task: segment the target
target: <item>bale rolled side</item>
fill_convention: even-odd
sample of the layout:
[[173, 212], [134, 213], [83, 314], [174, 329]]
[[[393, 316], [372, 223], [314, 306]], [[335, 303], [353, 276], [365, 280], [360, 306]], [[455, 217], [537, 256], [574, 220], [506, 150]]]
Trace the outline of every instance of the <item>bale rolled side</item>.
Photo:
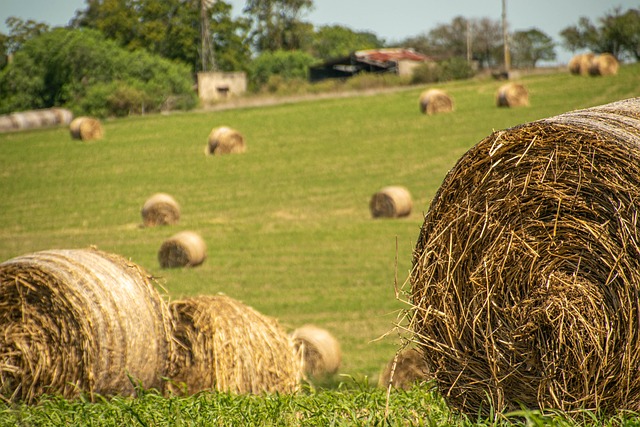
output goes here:
[[598, 55], [594, 57], [590, 65], [589, 70], [589, 74], [593, 76], [605, 76], [616, 75], [618, 71], [619, 66], [619, 62], [612, 54], [608, 53], [604, 53]]
[[453, 408], [475, 416], [480, 412], [517, 410], [521, 408], [590, 409], [610, 413], [620, 409], [640, 408], [640, 315], [638, 295], [640, 288], [640, 153], [640, 97], [592, 108], [575, 111], [493, 133], [468, 151], [449, 172], [429, 208], [416, 245], [410, 279], [413, 309], [411, 326], [417, 341], [445, 399]]
[[195, 267], [203, 263], [206, 258], [206, 245], [203, 239], [198, 233], [191, 231], [182, 231], [172, 236], [163, 242], [158, 253], [158, 258], [161, 268], [191, 267]]
[[578, 75], [587, 75], [590, 73], [590, 69], [592, 65], [592, 61], [595, 59], [595, 54], [589, 52], [575, 55], [571, 58], [568, 64], [568, 68], [571, 74]]
[[291, 335], [295, 346], [302, 352], [303, 362], [303, 370], [305, 374], [311, 377], [321, 377], [335, 374], [339, 369], [342, 359], [341, 349], [338, 341], [330, 332], [325, 329], [312, 325], [305, 325], [295, 330]]
[[217, 155], [235, 153], [242, 153], [246, 151], [246, 146], [244, 136], [236, 130], [226, 126], [223, 126], [212, 129], [209, 135], [207, 144], [205, 148], [205, 154], [210, 155]]
[[141, 210], [141, 214], [144, 226], [151, 227], [165, 225], [173, 225], [178, 223], [180, 218], [180, 207], [176, 200], [171, 195], [164, 193], [156, 193], [146, 200]]
[[129, 376], [146, 388], [161, 387], [161, 378], [169, 373], [171, 348], [169, 310], [145, 272], [135, 264], [119, 256], [91, 249], [83, 250], [49, 250], [16, 257], [0, 264], [0, 389], [0, 394], [4, 400], [32, 402], [45, 393], [71, 398], [85, 392], [92, 400], [94, 395], [131, 395], [134, 391]]
[[514, 107], [529, 106], [529, 93], [525, 86], [521, 84], [511, 82], [503, 85], [499, 88], [496, 94], [496, 105], [499, 107]]
[[238, 301], [224, 295], [200, 296], [170, 303], [175, 322], [174, 337], [178, 341], [174, 382], [189, 393], [195, 393], [204, 390], [215, 390], [223, 392], [260, 394], [265, 393], [291, 393], [298, 390], [301, 373], [301, 358], [294, 348], [292, 341], [275, 319], [269, 317]]
[[82, 141], [97, 140], [103, 138], [104, 132], [101, 122], [97, 118], [81, 116], [74, 119], [69, 123], [69, 128], [72, 138], [82, 140]]
[[419, 100], [420, 111], [424, 114], [431, 115], [439, 113], [449, 112], [453, 111], [453, 107], [454, 107], [452, 98], [444, 91], [439, 89], [430, 89], [421, 93]]
[[387, 186], [372, 195], [369, 204], [370, 212], [373, 218], [385, 217], [390, 218], [404, 217], [410, 215], [413, 204], [411, 195], [408, 189], [402, 186]]

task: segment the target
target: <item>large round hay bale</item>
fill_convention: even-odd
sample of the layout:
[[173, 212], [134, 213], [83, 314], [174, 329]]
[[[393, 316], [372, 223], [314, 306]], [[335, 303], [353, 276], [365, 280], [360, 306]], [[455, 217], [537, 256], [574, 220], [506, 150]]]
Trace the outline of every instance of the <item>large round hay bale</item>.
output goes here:
[[171, 341], [170, 315], [167, 307], [149, 279], [149, 275], [136, 265], [119, 256], [92, 249], [82, 250], [49, 250], [16, 257], [0, 264], [0, 378], [0, 394], [3, 400], [32, 402], [43, 394], [57, 394], [69, 399], [85, 392], [92, 398], [94, 394], [107, 395], [132, 395], [134, 390], [129, 376], [146, 388], [162, 386], [161, 378], [168, 374]]
[[170, 303], [170, 307], [175, 322], [174, 337], [178, 341], [174, 382], [179, 384], [183, 383], [189, 394], [204, 390], [215, 390], [224, 392], [260, 394], [266, 392], [291, 393], [298, 389], [301, 372], [301, 358], [294, 348], [292, 341], [280, 326], [276, 320], [260, 313], [248, 306], [225, 295], [200, 296]]
[[235, 153], [242, 153], [246, 151], [246, 147], [245, 140], [242, 134], [236, 130], [226, 126], [222, 126], [213, 129], [209, 134], [207, 146], [205, 148], [205, 154], [217, 155]]
[[73, 119], [73, 114], [70, 110], [62, 108], [52, 108], [51, 111], [55, 114], [57, 122], [57, 124], [65, 125], [66, 126], [70, 125], [70, 124]]
[[40, 123], [40, 127], [48, 127], [57, 126], [59, 123], [58, 119], [58, 115], [51, 109], [42, 109], [38, 110], [34, 110], [32, 113], [38, 116]]
[[39, 113], [35, 111], [25, 111], [23, 112], [18, 112], [10, 114], [10, 117], [14, 124], [14, 128], [20, 130], [25, 130], [36, 129], [42, 126], [41, 117]]
[[496, 103], [498, 107], [512, 107], [529, 106], [529, 93], [525, 86], [518, 83], [510, 82], [501, 86], [496, 93]]
[[70, 122], [69, 127], [72, 138], [84, 141], [99, 139], [103, 138], [104, 132], [101, 122], [97, 118], [81, 116], [74, 119]]
[[202, 264], [206, 258], [206, 245], [203, 239], [198, 233], [191, 231], [182, 231], [172, 236], [163, 242], [158, 253], [158, 260], [162, 268], [193, 267]]
[[595, 56], [591, 62], [589, 69], [589, 74], [593, 76], [603, 76], [616, 75], [618, 71], [619, 66], [619, 62], [612, 54], [608, 53], [604, 53], [599, 55]]
[[388, 363], [385, 367], [380, 377], [378, 384], [381, 387], [385, 388], [389, 387], [407, 390], [419, 383], [427, 381], [431, 378], [428, 367], [420, 350], [416, 348], [404, 348], [396, 353], [396, 354]]
[[146, 200], [141, 210], [141, 214], [144, 226], [149, 227], [164, 225], [173, 225], [178, 223], [180, 218], [180, 206], [171, 195], [164, 193], [156, 193]]
[[430, 115], [440, 113], [453, 111], [453, 107], [454, 107], [452, 98], [444, 91], [439, 89], [430, 89], [421, 93], [419, 100], [420, 111], [425, 114]]
[[372, 195], [369, 204], [370, 211], [373, 218], [385, 217], [390, 218], [404, 217], [410, 215], [413, 203], [409, 190], [402, 186], [387, 186]]
[[0, 132], [6, 132], [8, 131], [17, 130], [17, 128], [14, 121], [9, 115], [0, 115]]
[[336, 373], [341, 365], [342, 357], [341, 349], [338, 341], [328, 330], [312, 325], [305, 325], [295, 330], [291, 335], [296, 348], [302, 352], [303, 364], [303, 370], [305, 374], [311, 377], [320, 377], [332, 375]]
[[589, 74], [593, 59], [595, 58], [595, 54], [589, 52], [587, 53], [577, 54], [572, 57], [568, 64], [568, 68], [571, 74], [578, 75], [587, 75]]
[[640, 407], [640, 224], [640, 97], [592, 108], [579, 110], [492, 133], [467, 152], [447, 175], [429, 207], [416, 245], [410, 279], [413, 306], [412, 329], [445, 398], [452, 407], [475, 416], [479, 412], [517, 410], [521, 408], [590, 409], [606, 412]]

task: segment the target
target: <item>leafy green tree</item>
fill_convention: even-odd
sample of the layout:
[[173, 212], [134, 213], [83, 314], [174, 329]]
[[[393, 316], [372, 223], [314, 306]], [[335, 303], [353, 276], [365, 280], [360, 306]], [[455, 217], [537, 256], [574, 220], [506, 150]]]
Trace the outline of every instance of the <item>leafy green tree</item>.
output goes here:
[[357, 32], [343, 26], [337, 25], [332, 26], [322, 26], [317, 29], [313, 36], [313, 41], [310, 49], [310, 53], [319, 58], [326, 60], [346, 56], [352, 52], [358, 50], [380, 48], [386, 44], [373, 33], [369, 32]]
[[525, 31], [517, 31], [512, 35], [510, 48], [512, 61], [515, 66], [524, 67], [530, 67], [535, 68], [537, 62], [543, 60], [552, 60], [556, 59], [555, 46], [553, 39], [543, 32], [536, 28], [532, 28]]
[[302, 21], [302, 16], [313, 7], [313, 0], [248, 0], [243, 11], [250, 16], [252, 23], [252, 30], [251, 37], [258, 52], [282, 50], [297, 50], [303, 47], [313, 29], [311, 25]]
[[317, 59], [307, 53], [300, 51], [289, 51], [279, 50], [271, 52], [269, 51], [263, 53], [254, 59], [249, 75], [249, 80], [254, 90], [259, 88], [267, 83], [272, 76], [277, 76], [280, 80], [284, 81], [296, 79], [307, 79], [309, 66], [317, 62]]

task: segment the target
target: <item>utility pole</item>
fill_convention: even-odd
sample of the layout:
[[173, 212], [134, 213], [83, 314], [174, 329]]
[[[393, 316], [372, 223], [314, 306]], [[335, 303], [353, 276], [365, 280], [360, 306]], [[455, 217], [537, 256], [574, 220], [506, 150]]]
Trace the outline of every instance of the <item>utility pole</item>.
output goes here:
[[510, 71], [511, 65], [509, 45], [509, 41], [507, 25], [506, 10], [506, 0], [502, 0], [502, 28], [503, 34], [504, 56], [504, 66], [505, 70], [504, 70], [508, 77]]
[[471, 47], [472, 42], [471, 27], [470, 22], [467, 18], [466, 23], [466, 54], [467, 62], [471, 64], [472, 56], [472, 45]]
[[201, 50], [202, 72], [215, 71], [216, 67], [213, 45], [211, 40], [209, 26], [209, 16], [208, 11], [216, 2], [216, 0], [201, 0]]

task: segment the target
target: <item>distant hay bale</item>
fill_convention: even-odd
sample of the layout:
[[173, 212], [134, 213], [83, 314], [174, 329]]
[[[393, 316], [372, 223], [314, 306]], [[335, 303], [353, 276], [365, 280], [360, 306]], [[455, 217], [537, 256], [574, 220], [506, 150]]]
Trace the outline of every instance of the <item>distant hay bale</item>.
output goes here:
[[589, 68], [589, 74], [593, 76], [605, 76], [616, 75], [618, 71], [619, 66], [619, 62], [612, 54], [608, 53], [604, 53], [599, 55], [595, 56], [592, 61]]
[[529, 106], [529, 91], [521, 84], [511, 82], [503, 85], [498, 89], [496, 96], [496, 103], [498, 107], [512, 107]]
[[70, 110], [62, 108], [52, 108], [51, 110], [55, 115], [57, 124], [68, 126], [71, 122], [73, 119], [73, 114]]
[[235, 153], [242, 153], [246, 151], [245, 139], [241, 133], [236, 130], [225, 126], [221, 126], [213, 129], [209, 134], [207, 146], [205, 148], [205, 153], [208, 155], [215, 155]]
[[320, 377], [332, 375], [336, 373], [341, 365], [342, 357], [340, 345], [336, 338], [328, 330], [312, 325], [305, 325], [296, 330], [291, 334], [295, 347], [302, 352], [303, 364], [303, 370], [308, 376], [315, 377]]
[[193, 267], [202, 264], [206, 258], [206, 244], [200, 235], [192, 231], [183, 231], [174, 235], [162, 243], [158, 253], [158, 260], [162, 268]]
[[387, 186], [372, 195], [369, 205], [371, 215], [375, 218], [383, 217], [394, 218], [408, 216], [411, 212], [413, 203], [410, 192], [404, 186]]
[[10, 116], [8, 115], [0, 115], [0, 132], [5, 132], [14, 130], [18, 130], [17, 129], [14, 122]]
[[592, 62], [595, 56], [594, 54], [589, 52], [589, 53], [578, 54], [573, 56], [569, 62], [568, 67], [571, 74], [578, 75], [587, 75], [589, 74]]
[[640, 285], [640, 122], [640, 97], [571, 112], [492, 133], [468, 151], [447, 174], [425, 217], [414, 252], [411, 282], [411, 328], [444, 397], [452, 408], [476, 417], [479, 412], [519, 410], [523, 407], [571, 411], [584, 409], [607, 413], [640, 408], [640, 314], [638, 296]]
[[103, 128], [101, 122], [96, 118], [80, 116], [74, 119], [70, 122], [69, 127], [72, 138], [85, 141], [101, 139], [104, 134]]
[[420, 111], [425, 114], [430, 115], [440, 113], [453, 111], [453, 100], [445, 91], [438, 89], [430, 89], [421, 93], [419, 100]]
[[404, 348], [395, 355], [388, 363], [382, 373], [378, 385], [384, 388], [390, 387], [401, 389], [409, 389], [418, 383], [427, 381], [431, 378], [428, 367], [419, 349], [415, 348]]
[[93, 400], [94, 395], [132, 395], [134, 391], [129, 375], [147, 389], [162, 386], [161, 378], [168, 373], [171, 344], [170, 316], [168, 308], [150, 281], [148, 274], [135, 264], [119, 256], [92, 249], [82, 250], [49, 250], [16, 257], [0, 264], [0, 390], [2, 400], [32, 402], [45, 393], [71, 398], [85, 392]]
[[36, 129], [42, 127], [41, 115], [35, 111], [26, 111], [22, 112], [18, 112], [10, 114], [10, 118], [14, 124], [14, 128], [18, 130], [25, 130]]
[[146, 200], [141, 210], [141, 214], [144, 226], [151, 227], [165, 225], [173, 225], [178, 223], [180, 218], [180, 206], [171, 195], [164, 193], [156, 193]]
[[298, 390], [301, 373], [301, 359], [293, 347], [293, 343], [275, 319], [265, 316], [248, 306], [225, 295], [200, 296], [170, 303], [170, 307], [175, 322], [174, 337], [178, 341], [174, 382], [185, 386], [188, 393], [194, 393], [204, 390], [214, 390], [241, 394], [248, 393], [257, 394], [266, 393], [291, 393]]

